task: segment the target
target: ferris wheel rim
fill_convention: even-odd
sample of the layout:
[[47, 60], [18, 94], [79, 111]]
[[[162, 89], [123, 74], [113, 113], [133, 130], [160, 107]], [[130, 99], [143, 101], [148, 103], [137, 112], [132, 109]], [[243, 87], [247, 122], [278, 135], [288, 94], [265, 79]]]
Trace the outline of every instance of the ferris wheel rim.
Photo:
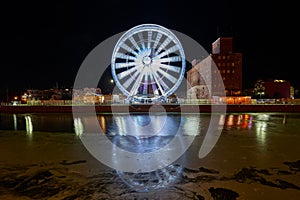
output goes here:
[[[132, 96], [136, 95], [135, 90], [129, 92], [120, 82], [118, 76], [119, 74], [116, 73], [116, 60], [118, 51], [122, 48], [121, 46], [127, 43], [124, 42], [131, 40], [137, 34], [142, 34], [143, 32], [147, 32], [149, 36], [153, 32], [162, 35], [167, 39], [174, 43], [177, 51], [180, 53], [177, 59], [181, 61], [181, 66], [177, 68], [179, 75], [174, 81], [174, 77], [170, 76], [166, 72], [160, 71], [162, 73], [170, 79], [172, 79], [173, 84], [171, 88], [165, 87], [160, 86], [160, 90], [162, 94], [150, 99], [160, 98], [162, 96], [167, 97], [176, 91], [183, 79], [185, 71], [186, 66], [185, 59], [185, 54], [182, 46], [179, 40], [173, 32], [166, 28], [160, 25], [154, 24], [142, 24], [131, 28], [122, 35], [117, 42], [113, 50], [111, 61], [111, 69], [113, 78], [118, 88], [127, 96]], [[142, 61], [143, 67], [144, 67], [151, 62], [155, 62], [153, 58], [149, 59], [148, 55], [143, 57]], [[132, 50], [132, 48], [130, 53], [137, 54], [136, 59], [141, 53], [139, 46], [134, 44], [136, 49]], [[160, 41], [152, 41], [152, 37], [148, 42], [148, 49], [146, 54], [149, 54], [149, 45], [153, 42], [158, 43]], [[154, 76], [154, 83], [160, 85], [159, 81]], [[151, 68], [146, 70], [147, 72], [155, 74], [157, 72], [151, 72], [152, 69]], [[144, 40], [141, 41], [133, 41], [136, 42], [141, 42], [144, 46]], [[142, 72], [141, 72], [139, 77], [144, 78]], [[169, 56], [169, 54], [164, 52], [164, 56]], [[163, 66], [168, 69], [173, 69], [168, 66]], [[139, 54], [136, 53], [135, 50], [138, 50]], [[135, 81], [141, 82], [140, 79]], [[164, 60], [172, 60], [171, 58]], [[161, 48], [162, 44], [161, 43], [159, 47]], [[136, 62], [135, 67], [138, 65]], [[161, 76], [160, 80], [162, 80]]]

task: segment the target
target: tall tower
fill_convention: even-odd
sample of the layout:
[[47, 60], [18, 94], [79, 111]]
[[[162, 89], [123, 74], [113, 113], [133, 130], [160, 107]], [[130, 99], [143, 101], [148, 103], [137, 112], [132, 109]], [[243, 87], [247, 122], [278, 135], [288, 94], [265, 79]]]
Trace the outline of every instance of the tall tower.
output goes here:
[[216, 41], [212, 43], [212, 55], [211, 55], [213, 60], [217, 66], [223, 80], [224, 85], [226, 94], [228, 96], [234, 96], [241, 95], [242, 91], [242, 54], [240, 53], [234, 53], [233, 50], [233, 41], [232, 37], [219, 37]]

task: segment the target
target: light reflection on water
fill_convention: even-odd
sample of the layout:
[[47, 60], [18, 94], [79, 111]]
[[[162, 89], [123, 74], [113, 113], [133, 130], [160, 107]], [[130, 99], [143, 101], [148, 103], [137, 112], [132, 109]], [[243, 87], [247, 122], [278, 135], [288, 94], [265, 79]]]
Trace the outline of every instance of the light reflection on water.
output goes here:
[[[150, 116], [145, 114], [121, 115], [114, 116], [106, 114], [98, 114], [97, 119], [102, 130], [115, 144], [132, 152], [148, 152], [156, 150], [169, 143], [176, 133], [179, 128], [180, 123], [182, 123], [182, 134], [188, 135], [195, 134], [194, 127], [199, 126], [202, 131], [206, 129], [209, 123], [209, 115], [205, 114], [197, 115], [190, 114], [184, 115], [178, 115], [174, 114], [165, 116], [163, 115]], [[84, 132], [93, 132], [96, 130], [93, 126], [89, 124], [89, 115], [84, 118], [75, 118], [70, 114], [17, 114], [7, 114], [1, 113], [0, 118], [0, 130], [25, 130], [30, 141], [35, 133], [40, 131], [74, 133], [79, 137]], [[223, 130], [226, 132], [236, 130], [247, 130], [255, 134], [257, 142], [261, 145], [265, 145], [269, 132], [273, 130], [275, 125], [282, 124], [288, 124], [290, 120], [299, 118], [298, 114], [274, 113], [229, 113], [225, 116], [220, 116], [220, 124], [224, 124]]]
[[107, 128], [106, 133], [107, 137], [116, 145], [121, 148], [131, 152], [139, 153], [143, 153], [155, 151], [163, 147], [169, 143], [177, 133], [179, 126], [181, 122], [181, 116], [179, 115], [168, 116], [162, 115], [120, 115], [118, 116], [114, 116], [113, 124]]
[[[183, 134], [188, 135], [194, 133], [193, 129], [197, 126], [204, 130], [209, 123], [209, 115], [205, 114], [200, 116], [196, 115], [184, 115], [152, 116], [140, 114], [130, 115], [123, 115], [115, 116], [98, 114], [97, 119], [103, 131], [114, 144], [126, 150], [133, 152], [145, 153], [154, 151], [168, 144], [175, 135], [181, 123], [182, 125]], [[85, 132], [91, 132], [95, 131], [93, 127], [89, 127], [89, 115], [85, 118], [73, 118], [73, 116], [68, 114], [57, 115], [49, 114], [0, 114], [0, 130], [12, 130], [16, 131], [21, 130], [25, 131], [30, 141], [35, 133], [41, 131], [74, 133], [79, 137]], [[269, 145], [266, 142], [269, 134], [273, 134], [272, 130], [280, 125], [289, 125], [289, 119], [300, 118], [296, 115], [259, 113], [246, 113], [244, 114], [228, 114], [220, 118], [220, 124], [224, 124], [224, 129], [227, 133], [232, 131], [245, 130], [249, 133], [255, 135], [257, 142], [263, 146]], [[170, 165], [162, 169], [151, 172], [143, 173], [130, 173], [119, 171], [117, 173], [123, 181], [131, 187], [139, 191], [147, 191], [163, 187], [176, 182], [181, 175], [182, 167], [177, 165]], [[196, 136], [201, 135], [199, 132]]]
[[[150, 116], [145, 114], [121, 115], [114, 116], [106, 114], [98, 114], [97, 119], [102, 130], [113, 143], [131, 152], [150, 152], [156, 150], [169, 143], [176, 133], [179, 128], [180, 123], [182, 123], [182, 134], [188, 135], [195, 134], [194, 127], [199, 126], [202, 131], [206, 129], [209, 123], [209, 115], [205, 114], [197, 115], [190, 114], [184, 115], [178, 115], [174, 114], [165, 116], [163, 115]], [[30, 141], [35, 133], [40, 131], [74, 133], [79, 137], [84, 132], [93, 132], [96, 130], [93, 126], [89, 124], [89, 116], [82, 118], [75, 118], [70, 114], [17, 114], [7, 114], [1, 113], [0, 118], [0, 130], [25, 130]], [[257, 143], [261, 145], [266, 145], [266, 141], [269, 133], [273, 130], [275, 125], [282, 124], [288, 124], [290, 120], [299, 118], [298, 114], [274, 113], [230, 113], [220, 117], [220, 124], [224, 124], [223, 130], [227, 133], [236, 130], [248, 130], [256, 136]]]
[[28, 136], [28, 137], [31, 141], [32, 137], [33, 130], [33, 126], [32, 122], [31, 117], [30, 115], [26, 115], [25, 118], [26, 128], [26, 132]]
[[[176, 135], [181, 138], [183, 134], [187, 137], [191, 136], [195, 134], [196, 127], [200, 126], [199, 116], [195, 115], [189, 116], [188, 120], [180, 115], [114, 115], [111, 125], [105, 125], [106, 134], [112, 142], [112, 143], [121, 148], [128, 151], [138, 153], [147, 153], [159, 150], [169, 144]], [[125, 172], [120, 170], [116, 170], [120, 178], [130, 187], [136, 191], [141, 192], [147, 192], [161, 188], [166, 187], [179, 181], [182, 176], [183, 166], [171, 164], [161, 169], [149, 172], [134, 173], [130, 172]], [[178, 136], [177, 133], [181, 126], [183, 127], [182, 131]], [[183, 142], [178, 145], [184, 146]], [[101, 117], [99, 121], [104, 120]], [[196, 132], [197, 136], [199, 133]]]
[[[113, 117], [109, 115], [98, 115], [97, 118], [98, 122], [107, 138], [116, 146], [122, 149], [130, 152], [147, 154], [158, 150], [168, 145], [175, 137], [179, 137], [179, 142], [175, 148], [184, 149], [186, 144], [181, 140], [183, 136], [188, 137], [194, 137], [199, 134], [194, 132], [200, 124], [200, 119], [198, 115], [189, 116], [188, 119], [180, 115], [162, 115], [158, 114], [154, 115], [140, 114], [126, 115], [122, 114], [118, 115], [116, 113]], [[167, 186], [179, 180], [182, 175], [182, 166], [171, 164], [163, 168], [148, 172], [128, 172], [120, 170], [116, 170], [119, 177], [130, 187], [136, 191], [145, 192]], [[86, 134], [92, 133], [98, 129], [90, 126], [88, 130], [84, 129], [87, 125], [91, 125], [94, 118], [91, 116], [77, 117], [74, 120], [75, 133], [80, 137]], [[113, 158], [117, 152], [113, 148], [111, 153]], [[121, 165], [127, 162], [117, 159]], [[181, 128], [183, 132], [177, 133]], [[146, 163], [142, 163], [141, 167], [146, 165]]]
[[298, 115], [292, 114], [288, 114], [284, 113], [280, 114], [273, 113], [253, 113], [251, 114], [227, 114], [226, 117], [224, 125], [224, 130], [230, 131], [231, 130], [247, 130], [251, 132], [249, 133], [255, 133], [256, 138], [256, 142], [262, 146], [262, 147], [266, 148], [267, 143], [266, 143], [268, 135], [268, 134], [272, 134], [274, 131], [273, 132], [274, 127], [280, 125], [280, 124], [284, 125], [289, 122], [287, 118], [295, 119], [300, 118]]
[[[40, 131], [74, 133], [79, 133], [83, 131], [83, 119], [73, 119], [72, 114], [61, 114], [57, 115], [53, 114], [8, 114], [0, 113], [0, 130], [24, 130], [30, 132]], [[143, 127], [150, 127], [158, 133], [166, 121], [165, 117], [161, 116], [156, 116], [156, 120], [146, 115], [141, 114], [131, 115], [127, 115], [131, 118], [119, 118], [120, 121], [114, 120], [112, 116], [107, 114], [98, 114], [97, 118], [104, 133], [110, 132], [110, 134], [130, 135], [133, 128], [138, 128], [137, 130], [142, 131], [138, 134], [143, 135]], [[233, 114], [227, 114], [224, 118], [224, 129], [228, 130], [233, 129], [247, 129], [251, 130], [254, 128], [258, 133], [262, 129], [267, 129], [268, 124], [273, 123], [279, 123], [284, 124], [289, 123], [289, 118], [300, 118], [299, 115], [258, 113], [249, 113], [243, 114], [235, 113]], [[188, 115], [181, 115], [181, 119], [184, 123], [183, 124], [187, 129], [192, 128], [190, 123], [195, 120], [195, 116], [187, 114]], [[173, 128], [174, 124], [168, 121], [167, 127]], [[205, 118], [206, 114], [201, 114], [201, 120]], [[90, 131], [93, 131], [90, 127], [84, 127]], [[128, 126], [128, 124], [139, 125], [137, 126]], [[170, 116], [177, 118], [176, 114]], [[121, 125], [122, 131], [118, 132]], [[204, 121], [198, 122], [204, 124]]]
[[226, 116], [224, 126], [225, 129], [232, 129], [230, 128], [237, 129], [251, 129], [253, 124], [253, 115], [245, 114], [229, 114], [227, 115]]

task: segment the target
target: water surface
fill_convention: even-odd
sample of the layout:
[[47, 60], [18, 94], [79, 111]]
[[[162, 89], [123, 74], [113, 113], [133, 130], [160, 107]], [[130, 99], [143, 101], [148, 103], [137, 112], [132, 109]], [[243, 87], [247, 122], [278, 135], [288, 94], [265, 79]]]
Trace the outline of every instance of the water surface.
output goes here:
[[91, 122], [92, 116], [86, 116], [73, 118], [72, 114], [53, 113], [25, 114], [2, 114], [0, 116], [0, 187], [1, 199], [128, 199], [220, 199], [224, 196], [228, 199], [296, 199], [300, 194], [300, 114], [278, 113], [228, 113], [224, 118], [224, 125], [220, 137], [211, 152], [205, 157], [200, 159], [198, 154], [212, 117], [208, 114], [187, 114], [183, 115], [171, 114], [167, 116], [149, 116], [145, 114], [122, 115], [97, 114], [97, 121], [104, 135], [115, 145], [128, 151], [133, 152], [147, 153], [155, 151], [170, 143], [181, 127], [179, 134], [194, 138], [192, 144], [180, 158], [167, 167], [148, 173], [131, 173], [115, 170], [98, 161], [84, 146], [80, 138], [84, 133], [92, 133], [98, 130]]

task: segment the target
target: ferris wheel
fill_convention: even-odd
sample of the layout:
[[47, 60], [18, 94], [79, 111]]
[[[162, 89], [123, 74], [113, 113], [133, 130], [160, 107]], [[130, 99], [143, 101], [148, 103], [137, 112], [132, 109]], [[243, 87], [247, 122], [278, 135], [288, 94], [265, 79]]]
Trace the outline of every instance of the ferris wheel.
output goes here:
[[174, 93], [181, 83], [183, 79], [186, 67], [184, 50], [180, 42], [173, 32], [162, 26], [154, 24], [142, 24], [132, 28], [123, 34], [116, 44], [112, 54], [111, 65], [112, 76], [117, 86], [128, 98], [132, 98], [138, 101], [163, 99]]

